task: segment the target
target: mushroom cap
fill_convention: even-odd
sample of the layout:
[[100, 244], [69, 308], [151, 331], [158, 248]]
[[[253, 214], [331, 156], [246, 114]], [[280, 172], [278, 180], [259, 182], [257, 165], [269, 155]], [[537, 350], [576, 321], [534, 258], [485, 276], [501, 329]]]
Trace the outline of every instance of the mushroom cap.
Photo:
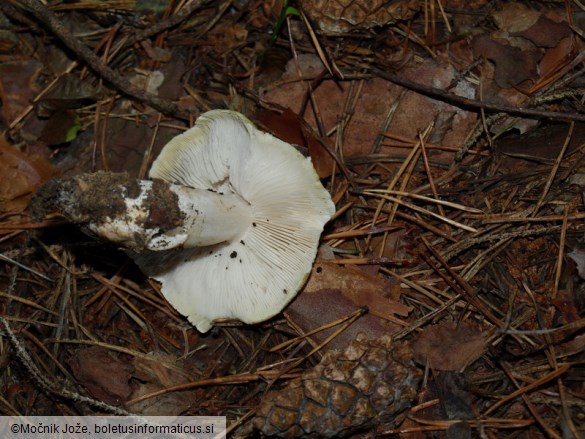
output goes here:
[[250, 205], [251, 215], [241, 219], [249, 223], [240, 236], [231, 241], [209, 246], [182, 250], [181, 256], [172, 258], [173, 263], [160, 265], [153, 277], [162, 283], [162, 291], [169, 302], [203, 333], [209, 330], [214, 319], [238, 319], [246, 323], [255, 323], [271, 318], [282, 310], [293, 298], [306, 281], [316, 254], [320, 235], [325, 224], [336, 210], [329, 194], [320, 182], [311, 162], [290, 145], [265, 132], [259, 131], [244, 115], [228, 110], [212, 110], [200, 116], [193, 127], [170, 141], [152, 165], [150, 177], [198, 189], [206, 189], [222, 194], [236, 194]]

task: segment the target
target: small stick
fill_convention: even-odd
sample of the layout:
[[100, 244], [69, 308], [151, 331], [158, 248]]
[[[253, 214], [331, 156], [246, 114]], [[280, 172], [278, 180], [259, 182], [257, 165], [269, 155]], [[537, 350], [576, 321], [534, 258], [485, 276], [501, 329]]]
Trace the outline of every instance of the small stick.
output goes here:
[[545, 119], [568, 122], [573, 121], [585, 122], [585, 114], [556, 112], [550, 111], [496, 104], [466, 98], [432, 87], [404, 79], [399, 76], [377, 68], [372, 68], [371, 73], [393, 83], [458, 107], [478, 110], [482, 109], [493, 112], [498, 112], [511, 114], [533, 119]]
[[289, 379], [298, 377], [300, 373], [294, 373], [280, 374], [280, 371], [265, 371], [267, 372], [255, 373], [247, 372], [235, 375], [231, 375], [214, 378], [209, 378], [169, 387], [140, 396], [126, 402], [126, 406], [131, 406], [140, 402], [172, 392], [192, 389], [200, 387], [205, 387], [215, 385], [227, 385], [247, 383], [255, 381], [263, 381], [269, 379]]
[[78, 393], [67, 390], [57, 383], [51, 381], [44, 376], [33, 361], [28, 353], [19, 341], [10, 327], [7, 320], [0, 315], [0, 322], [4, 327], [4, 331], [8, 339], [15, 350], [16, 354], [22, 363], [40, 387], [44, 390], [48, 392], [79, 403], [87, 404], [96, 408], [118, 416], [127, 416], [131, 415], [129, 412], [98, 400], [78, 394]]

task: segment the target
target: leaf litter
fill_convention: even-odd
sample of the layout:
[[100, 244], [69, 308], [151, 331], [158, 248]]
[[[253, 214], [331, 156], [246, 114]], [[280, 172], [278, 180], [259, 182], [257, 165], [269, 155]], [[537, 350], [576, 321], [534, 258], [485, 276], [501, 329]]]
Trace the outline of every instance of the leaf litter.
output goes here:
[[[267, 0], [228, 2], [40, 2], [26, 0], [0, 3], [0, 86], [2, 141], [0, 148], [0, 312], [1, 414], [79, 414], [79, 400], [86, 406], [83, 413], [119, 413], [227, 416], [231, 437], [275, 434], [285, 437], [359, 437], [364, 428], [372, 435], [470, 437], [582, 437], [585, 400], [582, 371], [584, 351], [583, 194], [582, 13], [579, 2], [544, 5], [532, 2], [392, 1], [380, 13], [362, 15], [364, 2], [286, 2]], [[216, 108], [239, 110], [310, 157], [336, 203], [337, 212], [322, 236], [322, 245], [310, 279], [295, 301], [276, 319], [254, 326], [220, 326], [202, 336], [166, 303], [156, 283], [146, 278], [120, 251], [81, 234], [53, 213], [35, 223], [25, 208], [33, 191], [53, 176], [112, 170], [143, 177], [162, 145], [191, 125], [200, 113]], [[395, 405], [386, 395], [400, 388], [398, 374], [411, 377], [400, 404]], [[389, 375], [385, 383], [376, 378], [379, 370]]]

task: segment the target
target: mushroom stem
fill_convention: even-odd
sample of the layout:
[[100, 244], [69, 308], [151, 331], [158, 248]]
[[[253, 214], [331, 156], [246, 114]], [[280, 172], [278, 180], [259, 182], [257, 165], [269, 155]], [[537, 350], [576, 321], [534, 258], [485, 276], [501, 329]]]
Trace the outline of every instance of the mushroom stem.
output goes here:
[[229, 241], [242, 234], [251, 224], [251, 206], [236, 194], [222, 194], [207, 190], [195, 189], [157, 179], [153, 181], [133, 179], [124, 174], [99, 172], [94, 174], [83, 174], [70, 178], [53, 180], [38, 191], [31, 205], [32, 213], [41, 217], [48, 211], [56, 209], [70, 220], [97, 235], [135, 252], [149, 251], [162, 251], [177, 248], [203, 247]]
[[[207, 190], [195, 189], [181, 185], [169, 184], [170, 190], [178, 196], [178, 204], [181, 210], [186, 216], [182, 226], [188, 235], [182, 246], [187, 248], [207, 246], [233, 240], [244, 233], [252, 223], [252, 210], [250, 205], [237, 194], [222, 194]], [[155, 240], [164, 239], [164, 235], [158, 235]]]

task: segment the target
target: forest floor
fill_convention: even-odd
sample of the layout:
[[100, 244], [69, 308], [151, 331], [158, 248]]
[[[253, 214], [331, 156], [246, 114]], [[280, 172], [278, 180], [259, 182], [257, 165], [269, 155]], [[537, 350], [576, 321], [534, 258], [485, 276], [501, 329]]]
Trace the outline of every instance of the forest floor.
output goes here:
[[[227, 416], [228, 437], [317, 437], [576, 438], [585, 436], [585, 161], [584, 61], [585, 10], [580, 2], [420, 0], [367, 1], [198, 0], [7, 0], [0, 2], [0, 350], [0, 415], [68, 415], [111, 414]], [[309, 156], [338, 210], [325, 229], [311, 276], [294, 301], [274, 318], [257, 325], [218, 325], [203, 335], [165, 301], [157, 282], [147, 277], [116, 247], [88, 236], [56, 213], [34, 220], [26, 208], [33, 193], [49, 178], [101, 171], [122, 172], [143, 179], [165, 143], [191, 126], [200, 114], [219, 107], [243, 113], [260, 128], [292, 144]]]

